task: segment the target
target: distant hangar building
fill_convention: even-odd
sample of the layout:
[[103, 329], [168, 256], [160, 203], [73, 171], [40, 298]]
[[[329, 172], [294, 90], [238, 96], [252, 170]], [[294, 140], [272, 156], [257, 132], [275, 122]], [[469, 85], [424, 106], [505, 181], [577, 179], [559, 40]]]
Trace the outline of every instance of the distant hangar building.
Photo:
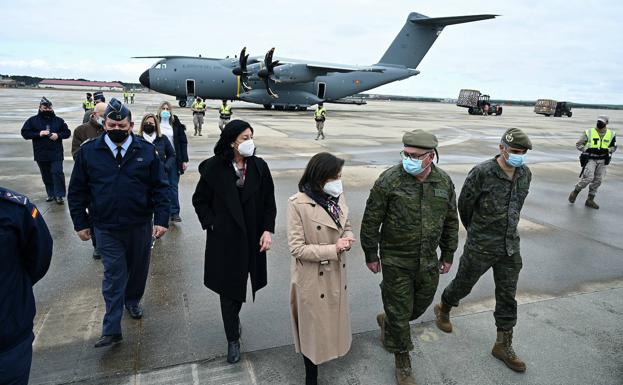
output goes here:
[[123, 91], [124, 87], [121, 83], [117, 82], [84, 81], [82, 80], [67, 80], [45, 79], [38, 83], [39, 88], [68, 89], [74, 90], [97, 91]]

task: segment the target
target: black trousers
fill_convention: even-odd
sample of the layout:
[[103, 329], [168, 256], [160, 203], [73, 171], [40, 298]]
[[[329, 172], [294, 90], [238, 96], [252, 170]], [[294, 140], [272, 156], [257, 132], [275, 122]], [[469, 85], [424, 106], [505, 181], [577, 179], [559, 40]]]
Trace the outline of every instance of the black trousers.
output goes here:
[[56, 198], [61, 197], [65, 197], [66, 193], [65, 178], [63, 171], [63, 160], [59, 161], [37, 161], [48, 197], [52, 197]]
[[228, 342], [233, 342], [239, 340], [240, 336], [240, 323], [239, 314], [242, 306], [242, 302], [220, 295], [220, 301], [222, 317], [225, 331]]

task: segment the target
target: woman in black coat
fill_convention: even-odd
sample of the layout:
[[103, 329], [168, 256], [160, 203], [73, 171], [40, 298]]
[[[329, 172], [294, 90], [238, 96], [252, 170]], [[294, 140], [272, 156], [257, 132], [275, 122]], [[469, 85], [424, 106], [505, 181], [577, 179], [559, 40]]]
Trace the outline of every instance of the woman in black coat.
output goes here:
[[222, 317], [228, 342], [228, 352], [227, 361], [231, 363], [239, 362], [240, 357], [240, 327], [239, 314], [242, 304], [246, 298], [248, 276], [251, 278], [253, 299], [256, 292], [267, 284], [266, 251], [270, 249], [275, 226], [276, 209], [273, 180], [269, 168], [264, 160], [254, 156], [253, 129], [248, 123], [241, 120], [234, 120], [226, 125], [214, 149], [214, 156], [202, 162], [199, 166], [200, 179], [192, 199], [194, 207], [203, 228], [207, 233], [205, 256], [204, 285], [220, 295]]

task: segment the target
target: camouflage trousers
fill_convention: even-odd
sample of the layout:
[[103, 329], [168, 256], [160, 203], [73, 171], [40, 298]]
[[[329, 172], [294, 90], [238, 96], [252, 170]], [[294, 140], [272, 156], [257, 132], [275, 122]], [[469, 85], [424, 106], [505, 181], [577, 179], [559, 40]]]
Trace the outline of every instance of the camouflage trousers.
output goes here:
[[589, 186], [589, 194], [594, 195], [596, 194], [598, 188], [602, 183], [603, 179], [606, 174], [606, 169], [605, 160], [600, 160], [590, 159], [586, 165], [584, 171], [580, 180], [576, 186], [576, 190], [581, 190], [588, 186]]
[[385, 321], [385, 332], [384, 339], [386, 349], [391, 352], [406, 352], [413, 349], [409, 323], [422, 315], [432, 302], [437, 289], [439, 278], [439, 263], [436, 259], [430, 260], [421, 259], [415, 268], [405, 268], [386, 265], [382, 265], [383, 280], [381, 286], [383, 304], [386, 316]]
[[322, 137], [324, 140], [325, 136], [323, 131], [324, 127], [324, 121], [316, 121], [317, 135], [316, 139]]
[[459, 305], [459, 301], [468, 295], [481, 276], [491, 268], [493, 272], [495, 287], [495, 295], [496, 303], [494, 315], [496, 325], [499, 329], [510, 330], [516, 325], [517, 317], [517, 303], [515, 299], [518, 279], [523, 264], [519, 252], [511, 256], [483, 253], [469, 250], [465, 250], [461, 258], [456, 276], [445, 289], [442, 295], [442, 302], [447, 305], [455, 307]]

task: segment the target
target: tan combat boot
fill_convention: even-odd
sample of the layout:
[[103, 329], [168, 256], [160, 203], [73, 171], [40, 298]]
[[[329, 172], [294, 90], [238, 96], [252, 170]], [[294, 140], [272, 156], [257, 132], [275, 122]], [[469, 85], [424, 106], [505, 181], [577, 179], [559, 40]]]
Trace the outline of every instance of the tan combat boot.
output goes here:
[[525, 372], [526, 368], [526, 364], [516, 355], [512, 347], [512, 339], [513, 333], [512, 329], [508, 331], [498, 331], [496, 341], [492, 350], [492, 355], [501, 360], [511, 369], [517, 372]]
[[568, 201], [571, 203], [575, 203], [577, 197], [581, 190], [574, 189], [570, 194], [568, 198]]
[[585, 203], [585, 206], [595, 209], [599, 209], [599, 206], [594, 200], [595, 195], [594, 194], [590, 194], [589, 193], [588, 198]]
[[376, 319], [378, 324], [380, 328], [380, 340], [382, 345], [386, 350], [384, 338], [385, 328], [385, 324], [384, 326], [386, 316], [385, 313], [381, 313], [377, 315]]
[[442, 302], [434, 306], [434, 311], [436, 319], [436, 324], [439, 329], [447, 333], [452, 333], [452, 325], [450, 321], [450, 314], [451, 307]]
[[416, 385], [415, 377], [413, 376], [410, 358], [409, 352], [405, 352], [401, 353], [395, 353], [395, 359], [396, 367], [395, 371], [396, 379], [398, 385]]

